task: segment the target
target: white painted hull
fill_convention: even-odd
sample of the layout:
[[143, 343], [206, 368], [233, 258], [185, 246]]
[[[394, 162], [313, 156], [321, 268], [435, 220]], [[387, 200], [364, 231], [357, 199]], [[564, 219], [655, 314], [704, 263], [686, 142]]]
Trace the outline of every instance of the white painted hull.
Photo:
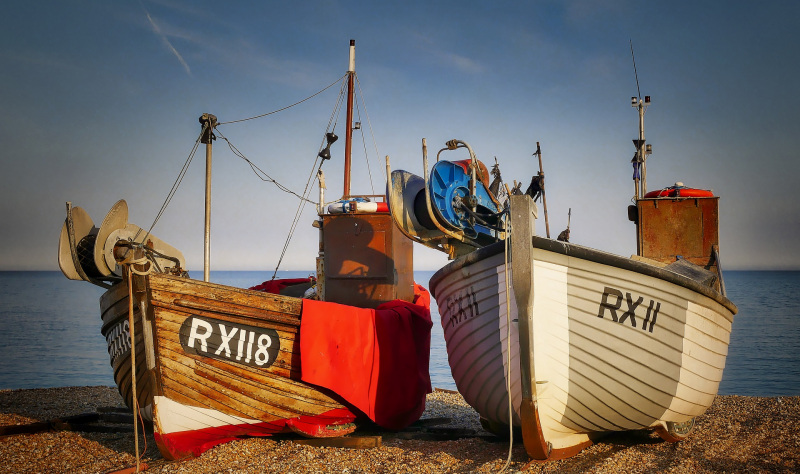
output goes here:
[[[532, 350], [536, 397], [543, 436], [554, 452], [587, 443], [598, 433], [665, 426], [664, 422], [685, 422], [705, 412], [715, 398], [724, 368], [735, 307], [723, 297], [715, 299], [682, 285], [680, 277], [671, 282], [658, 277], [659, 270], [641, 273], [644, 264], [593, 250], [551, 241], [550, 247], [566, 247], [566, 253], [533, 247], [533, 273]], [[518, 317], [511, 283], [509, 287], [510, 313], [507, 317], [504, 251], [496, 246], [493, 253], [481, 248], [485, 257], [456, 260], [439, 271], [431, 280], [431, 290], [439, 306], [450, 366], [459, 391], [489, 424], [508, 426], [509, 412], [507, 384], [510, 377], [514, 425], [520, 425], [521, 400]], [[574, 256], [578, 248], [583, 254], [602, 257], [587, 259]], [[606, 258], [621, 265], [598, 263]], [[618, 291], [622, 298], [609, 294], [609, 289]], [[624, 313], [633, 305], [633, 317]], [[509, 338], [507, 318], [512, 321]], [[512, 357], [508, 365], [508, 346]]]

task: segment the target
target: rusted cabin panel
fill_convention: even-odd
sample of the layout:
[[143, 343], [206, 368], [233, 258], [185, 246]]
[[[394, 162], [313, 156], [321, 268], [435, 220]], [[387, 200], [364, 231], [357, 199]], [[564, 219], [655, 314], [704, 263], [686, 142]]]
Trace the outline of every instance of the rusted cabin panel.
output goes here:
[[681, 256], [691, 262], [717, 272], [716, 263], [712, 256], [712, 245], [719, 245], [718, 228], [718, 197], [698, 197], [696, 198], [670, 198], [640, 199], [637, 203], [638, 212], [637, 237], [640, 256], [667, 263], [675, 262], [677, 256]]
[[390, 214], [378, 213], [350, 213], [323, 216], [323, 231], [325, 282], [325, 300], [354, 306], [374, 308], [382, 303], [396, 299], [411, 301], [413, 297], [413, 275], [412, 242], [403, 236], [393, 224]]

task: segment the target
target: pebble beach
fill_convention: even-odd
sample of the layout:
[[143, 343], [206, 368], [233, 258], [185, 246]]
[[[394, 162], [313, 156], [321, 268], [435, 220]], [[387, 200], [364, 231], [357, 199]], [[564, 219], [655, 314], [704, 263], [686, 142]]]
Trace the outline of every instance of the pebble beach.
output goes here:
[[[139, 432], [140, 468], [149, 473], [405, 473], [500, 472], [509, 457], [509, 442], [492, 436], [481, 429], [477, 415], [457, 393], [438, 390], [428, 395], [426, 409], [421, 420], [402, 432], [377, 431], [368, 427], [352, 434], [380, 440], [380, 447], [360, 449], [309, 446], [294, 438], [283, 437], [242, 439], [215, 447], [197, 458], [180, 461], [164, 461], [155, 445], [151, 431]], [[669, 444], [650, 431], [635, 431], [612, 434], [569, 459], [544, 463], [530, 462], [519, 439], [515, 439], [506, 472], [554, 473], [717, 472], [800, 472], [800, 397], [764, 397], [718, 396], [710, 409], [696, 420], [696, 427], [686, 440]], [[0, 472], [27, 473], [93, 473], [134, 472], [136, 463], [133, 424], [95, 425], [51, 424], [34, 432], [0, 436]], [[0, 390], [0, 428], [14, 426], [35, 427], [34, 423], [111, 410], [122, 411], [122, 400], [115, 387], [67, 387], [47, 389]]]

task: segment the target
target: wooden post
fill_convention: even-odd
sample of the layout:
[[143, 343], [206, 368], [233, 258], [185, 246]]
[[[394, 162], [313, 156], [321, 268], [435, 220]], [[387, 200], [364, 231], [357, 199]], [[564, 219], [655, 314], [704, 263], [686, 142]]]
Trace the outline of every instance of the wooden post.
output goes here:
[[348, 95], [347, 102], [345, 148], [344, 173], [344, 177], [343, 198], [348, 198], [350, 195], [350, 186], [352, 139], [353, 127], [353, 110], [354, 88], [355, 64], [355, 40], [350, 40], [350, 54], [348, 74]]
[[550, 447], [544, 437], [539, 419], [535, 377], [533, 331], [534, 267], [532, 239], [535, 233], [536, 205], [528, 194], [519, 196], [511, 196], [511, 226], [512, 230], [511, 247], [512, 284], [517, 308], [519, 339], [520, 371], [520, 379], [522, 394], [520, 413], [522, 424], [523, 443], [528, 454], [532, 459], [545, 460], [549, 457]]
[[131, 363], [131, 381], [134, 434], [135, 440], [134, 444], [136, 461], [136, 472], [140, 471], [140, 461], [138, 435], [138, 418], [139, 414], [138, 409], [136, 362], [135, 329], [135, 324], [133, 300], [134, 296], [133, 291], [133, 277], [131, 268], [131, 264], [124, 265], [128, 287], [128, 316], [130, 343]]
[[546, 229], [546, 234], [547, 238], [550, 238], [549, 225], [545, 190], [546, 186], [544, 178], [543, 166], [542, 157], [540, 146], [540, 142], [537, 141], [537, 148], [536, 155], [538, 156], [539, 168], [540, 183], [542, 191], [542, 198], [544, 215], [545, 219]]

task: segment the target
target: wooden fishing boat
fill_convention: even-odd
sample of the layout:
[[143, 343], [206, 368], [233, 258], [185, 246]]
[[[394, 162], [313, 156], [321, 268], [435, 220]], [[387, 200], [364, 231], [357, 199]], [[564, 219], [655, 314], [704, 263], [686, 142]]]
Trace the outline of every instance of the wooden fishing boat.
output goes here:
[[[438, 305], [451, 369], [459, 392], [480, 415], [483, 426], [492, 433], [509, 435], [509, 425], [521, 430], [526, 450], [532, 459], [549, 460], [572, 456], [599, 437], [613, 431], [653, 429], [670, 442], [685, 438], [693, 428], [694, 418], [704, 413], [714, 400], [722, 377], [736, 306], [725, 297], [718, 254], [717, 197], [703, 193], [689, 193], [687, 198], [669, 191], [646, 198], [636, 182], [636, 203], [629, 215], [637, 224], [638, 254], [628, 258], [534, 234], [537, 206], [529, 194], [509, 195], [509, 206], [493, 209], [495, 220], [508, 223], [495, 233], [496, 242], [482, 246], [475, 235], [491, 233], [471, 226], [468, 199], [462, 196], [457, 202], [443, 201], [450, 211], [461, 209], [460, 219], [448, 219], [448, 210], [436, 211], [437, 196], [454, 196], [446, 191], [458, 186], [428, 177], [426, 159], [424, 179], [403, 171], [392, 172], [390, 202], [396, 222], [413, 241], [449, 252], [456, 259], [435, 273], [429, 285]], [[468, 180], [469, 170], [462, 177], [462, 193], [467, 191], [464, 181], [481, 188], [480, 180]], [[633, 142], [644, 153], [644, 136]], [[470, 150], [473, 169], [478, 170], [474, 153]]]
[[[68, 278], [88, 281], [108, 288], [101, 298], [102, 333], [106, 338], [115, 380], [127, 405], [152, 422], [156, 441], [164, 458], [177, 459], [198, 455], [215, 445], [241, 437], [293, 432], [310, 437], [339, 437], [353, 432], [359, 419], [369, 420], [388, 429], [399, 429], [417, 420], [424, 410], [426, 394], [431, 391], [428, 369], [431, 324], [428, 293], [413, 282], [412, 244], [398, 232], [384, 206], [348, 206], [377, 196], [351, 196], [349, 170], [353, 118], [354, 44], [350, 45], [350, 67], [344, 79], [348, 87], [345, 159], [345, 187], [342, 201], [327, 213], [320, 184], [319, 218], [314, 225], [321, 230], [316, 279], [272, 280], [246, 290], [209, 282], [208, 239], [203, 281], [188, 278], [182, 253], [127, 220], [128, 210], [124, 199], [115, 204], [98, 229], [83, 209], [69, 205], [59, 244], [59, 265]], [[201, 136], [209, 161], [216, 118], [203, 114]], [[327, 134], [327, 146], [318, 154], [323, 162], [330, 157], [330, 147], [336, 138], [332, 131]], [[208, 238], [209, 210], [206, 206], [206, 234]]]

